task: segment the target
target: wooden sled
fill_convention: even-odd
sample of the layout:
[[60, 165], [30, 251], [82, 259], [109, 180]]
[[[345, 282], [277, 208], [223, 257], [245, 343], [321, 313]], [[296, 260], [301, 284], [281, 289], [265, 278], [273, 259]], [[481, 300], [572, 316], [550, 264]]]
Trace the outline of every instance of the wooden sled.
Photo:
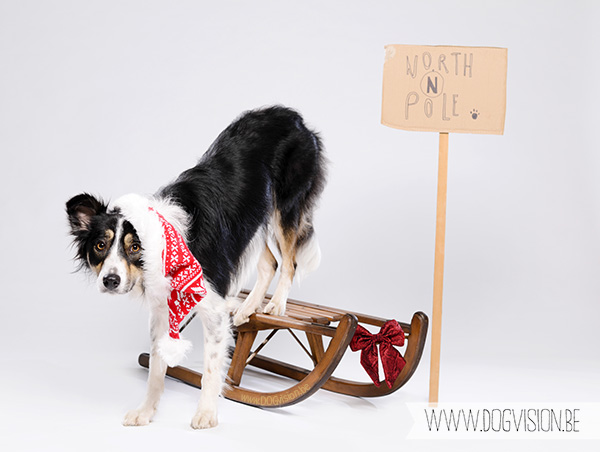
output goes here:
[[[406, 347], [403, 354], [406, 364], [390, 389], [383, 381], [378, 387], [371, 382], [363, 383], [337, 378], [332, 375], [349, 345], [358, 324], [382, 327], [386, 319], [288, 299], [285, 317], [257, 313], [251, 316], [248, 323], [238, 326], [235, 331], [236, 341], [228, 374], [229, 386], [223, 393], [226, 398], [256, 407], [283, 407], [305, 400], [320, 388], [347, 395], [362, 397], [377, 397], [393, 393], [405, 384], [414, 373], [422, 355], [427, 331], [428, 319], [423, 312], [414, 313], [410, 324], [399, 322], [406, 335]], [[310, 370], [257, 354], [276, 332], [287, 329], [313, 361], [315, 367]], [[294, 385], [284, 390], [272, 392], [261, 392], [244, 388], [240, 384], [247, 364], [298, 381]], [[167, 375], [195, 387], [201, 388], [202, 373], [180, 366], [167, 369]], [[255, 351], [251, 350], [259, 331], [271, 330], [270, 334]], [[143, 352], [139, 357], [139, 364], [147, 368], [149, 364], [149, 354]], [[300, 341], [294, 331], [305, 333], [310, 350]], [[331, 338], [326, 348], [323, 337]], [[249, 292], [243, 292], [240, 296], [245, 299]]]

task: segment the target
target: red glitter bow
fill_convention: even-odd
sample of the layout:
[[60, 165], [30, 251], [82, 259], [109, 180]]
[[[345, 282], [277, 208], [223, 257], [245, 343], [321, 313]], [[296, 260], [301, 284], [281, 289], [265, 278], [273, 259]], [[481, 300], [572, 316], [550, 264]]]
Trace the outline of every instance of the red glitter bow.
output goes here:
[[402, 356], [393, 346], [403, 346], [405, 341], [405, 336], [404, 332], [397, 321], [393, 320], [389, 320], [382, 327], [379, 333], [374, 335], [359, 324], [350, 344], [351, 351], [356, 351], [361, 350], [360, 362], [376, 386], [380, 387], [379, 374], [379, 366], [377, 344], [379, 344], [379, 351], [387, 385], [390, 389], [406, 363]]

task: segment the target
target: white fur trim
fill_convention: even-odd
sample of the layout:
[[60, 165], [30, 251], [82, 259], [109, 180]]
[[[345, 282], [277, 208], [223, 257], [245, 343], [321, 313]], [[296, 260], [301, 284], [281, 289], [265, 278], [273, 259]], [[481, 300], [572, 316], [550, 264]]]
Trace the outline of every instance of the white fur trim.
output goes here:
[[183, 360], [187, 353], [192, 349], [192, 342], [182, 339], [173, 339], [166, 333], [158, 342], [158, 352], [162, 359], [166, 362], [169, 367], [175, 367]]

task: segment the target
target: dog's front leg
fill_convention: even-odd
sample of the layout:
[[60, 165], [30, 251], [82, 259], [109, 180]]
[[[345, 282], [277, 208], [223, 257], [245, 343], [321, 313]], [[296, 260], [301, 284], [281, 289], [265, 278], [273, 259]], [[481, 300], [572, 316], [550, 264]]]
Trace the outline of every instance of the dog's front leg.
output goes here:
[[227, 351], [232, 342], [231, 337], [229, 314], [226, 310], [226, 301], [218, 298], [216, 303], [214, 297], [208, 297], [197, 309], [202, 320], [204, 335], [204, 372], [202, 378], [202, 388], [197, 411], [191, 422], [192, 427], [196, 429], [204, 429], [214, 427], [218, 424], [217, 413], [218, 399], [223, 390], [227, 363]]
[[146, 395], [144, 400], [138, 408], [130, 411], [126, 415], [123, 421], [123, 425], [128, 426], [140, 426], [149, 424], [156, 411], [159, 402], [164, 389], [164, 383], [167, 365], [158, 353], [158, 338], [162, 337], [168, 330], [168, 311], [166, 317], [164, 312], [151, 312], [150, 322], [151, 336], [152, 344]]

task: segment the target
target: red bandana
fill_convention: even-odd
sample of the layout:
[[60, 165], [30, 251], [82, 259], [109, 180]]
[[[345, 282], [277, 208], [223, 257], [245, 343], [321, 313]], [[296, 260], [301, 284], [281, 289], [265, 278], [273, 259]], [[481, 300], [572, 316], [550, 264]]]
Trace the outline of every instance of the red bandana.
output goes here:
[[380, 387], [379, 374], [379, 363], [377, 349], [377, 344], [379, 344], [379, 351], [385, 376], [385, 380], [389, 388], [391, 388], [406, 363], [404, 359], [394, 346], [404, 346], [405, 338], [404, 332], [397, 321], [393, 320], [389, 320], [382, 327], [379, 333], [374, 335], [359, 324], [350, 344], [351, 351], [356, 351], [361, 350], [360, 362], [376, 386]]
[[195, 306], [207, 294], [204, 282], [202, 268], [190, 251], [183, 238], [167, 220], [150, 206], [149, 210], [157, 215], [161, 224], [165, 241], [165, 247], [162, 254], [164, 274], [171, 277], [171, 284], [172, 290], [168, 299], [169, 313], [169, 336], [174, 339], [179, 339], [179, 324]]

